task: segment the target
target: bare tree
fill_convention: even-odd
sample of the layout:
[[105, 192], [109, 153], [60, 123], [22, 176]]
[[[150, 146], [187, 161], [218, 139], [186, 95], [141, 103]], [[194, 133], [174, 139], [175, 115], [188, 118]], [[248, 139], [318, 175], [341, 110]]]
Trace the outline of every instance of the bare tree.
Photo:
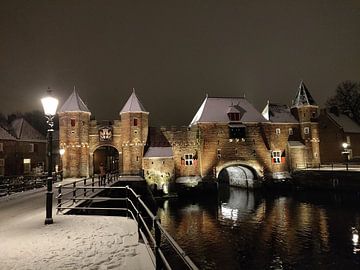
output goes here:
[[327, 100], [327, 107], [337, 107], [341, 113], [343, 113], [347, 115], [353, 119], [360, 124], [360, 83], [352, 81], [344, 81], [339, 84], [336, 89], [336, 94], [332, 97]]

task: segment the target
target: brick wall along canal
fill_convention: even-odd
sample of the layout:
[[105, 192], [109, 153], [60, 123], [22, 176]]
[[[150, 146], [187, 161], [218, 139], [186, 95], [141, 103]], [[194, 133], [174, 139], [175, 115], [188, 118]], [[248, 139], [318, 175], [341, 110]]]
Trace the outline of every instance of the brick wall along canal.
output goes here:
[[326, 192], [313, 192], [298, 191], [286, 194], [276, 194], [248, 192], [237, 188], [221, 187], [217, 198], [177, 199], [165, 201], [160, 207], [158, 211], [162, 224], [198, 266], [202, 269], [360, 269], [360, 243], [358, 236], [360, 229], [360, 194], [337, 194]]

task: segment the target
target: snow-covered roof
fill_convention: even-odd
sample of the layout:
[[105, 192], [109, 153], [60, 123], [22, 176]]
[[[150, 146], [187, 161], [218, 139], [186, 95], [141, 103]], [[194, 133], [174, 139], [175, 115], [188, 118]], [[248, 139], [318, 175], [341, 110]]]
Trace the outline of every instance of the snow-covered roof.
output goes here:
[[340, 114], [336, 115], [336, 114], [328, 112], [328, 114], [335, 123], [342, 128], [343, 128], [344, 132], [355, 133], [360, 133], [360, 125], [359, 125], [353, 120], [346, 115], [344, 114]]
[[46, 139], [44, 135], [43, 135], [34, 128], [23, 118], [18, 118], [13, 120], [10, 124], [11, 130], [16, 138], [20, 140], [29, 141], [45, 141]]
[[89, 109], [87, 107], [80, 97], [75, 89], [74, 89], [72, 93], [59, 110], [58, 112], [60, 113], [65, 112], [88, 112], [90, 113]]
[[0, 126], [0, 140], [16, 140], [16, 138], [10, 134], [7, 130]]
[[121, 113], [132, 112], [143, 112], [147, 113], [146, 109], [145, 109], [138, 98], [135, 93], [135, 89], [133, 89], [133, 91], [131, 95], [124, 106], [120, 112], [121, 115]]
[[308, 89], [303, 81], [301, 81], [299, 86], [298, 91], [292, 105], [293, 107], [297, 107], [309, 105], [316, 105], [316, 103], [315, 101], [311, 95]]
[[173, 155], [172, 147], [149, 147], [146, 153], [145, 152], [144, 158], [150, 158], [161, 157], [165, 158], [172, 157]]
[[281, 105], [277, 104], [267, 103], [267, 104], [262, 113], [265, 119], [266, 119], [274, 123], [298, 123], [298, 122], [295, 117], [291, 114], [290, 109], [287, 105]]
[[198, 123], [229, 123], [230, 121], [228, 114], [229, 110], [232, 112], [236, 109], [240, 114], [240, 122], [268, 122], [245, 98], [241, 97], [206, 97], [190, 124], [190, 125], [194, 125]]

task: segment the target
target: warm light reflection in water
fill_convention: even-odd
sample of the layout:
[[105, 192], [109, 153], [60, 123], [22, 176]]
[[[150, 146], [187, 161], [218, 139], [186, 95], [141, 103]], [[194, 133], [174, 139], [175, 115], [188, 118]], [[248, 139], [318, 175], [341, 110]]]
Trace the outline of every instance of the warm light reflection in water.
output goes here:
[[[350, 206], [355, 204], [334, 203], [331, 196], [322, 198], [317, 195], [310, 198], [292, 195], [280, 196], [272, 194], [264, 195], [235, 188], [225, 188], [217, 198], [209, 198], [185, 200], [172, 200], [164, 203], [159, 211], [163, 225], [174, 237], [201, 269], [265, 269], [269, 268], [280, 269], [341, 269], [345, 266], [350, 269], [360, 265], [358, 223], [360, 216], [358, 209]], [[352, 237], [346, 237], [350, 230]]]

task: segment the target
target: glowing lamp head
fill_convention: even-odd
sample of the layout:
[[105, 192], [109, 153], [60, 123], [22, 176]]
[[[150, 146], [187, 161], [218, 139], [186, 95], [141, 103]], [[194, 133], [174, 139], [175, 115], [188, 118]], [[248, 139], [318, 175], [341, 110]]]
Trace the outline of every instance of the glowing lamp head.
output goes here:
[[343, 144], [342, 142], [342, 147], [345, 149], [347, 149], [348, 145], [349, 147], [348, 143], [344, 142]]
[[59, 152], [61, 156], [63, 156], [65, 152], [65, 150], [66, 149], [63, 148], [59, 149]]
[[48, 95], [47, 96], [41, 99], [41, 101], [44, 111], [45, 115], [50, 116], [54, 116], [56, 113], [57, 108], [58, 104], [58, 99], [54, 98], [56, 97], [51, 96], [51, 90], [49, 90], [47, 91]]

